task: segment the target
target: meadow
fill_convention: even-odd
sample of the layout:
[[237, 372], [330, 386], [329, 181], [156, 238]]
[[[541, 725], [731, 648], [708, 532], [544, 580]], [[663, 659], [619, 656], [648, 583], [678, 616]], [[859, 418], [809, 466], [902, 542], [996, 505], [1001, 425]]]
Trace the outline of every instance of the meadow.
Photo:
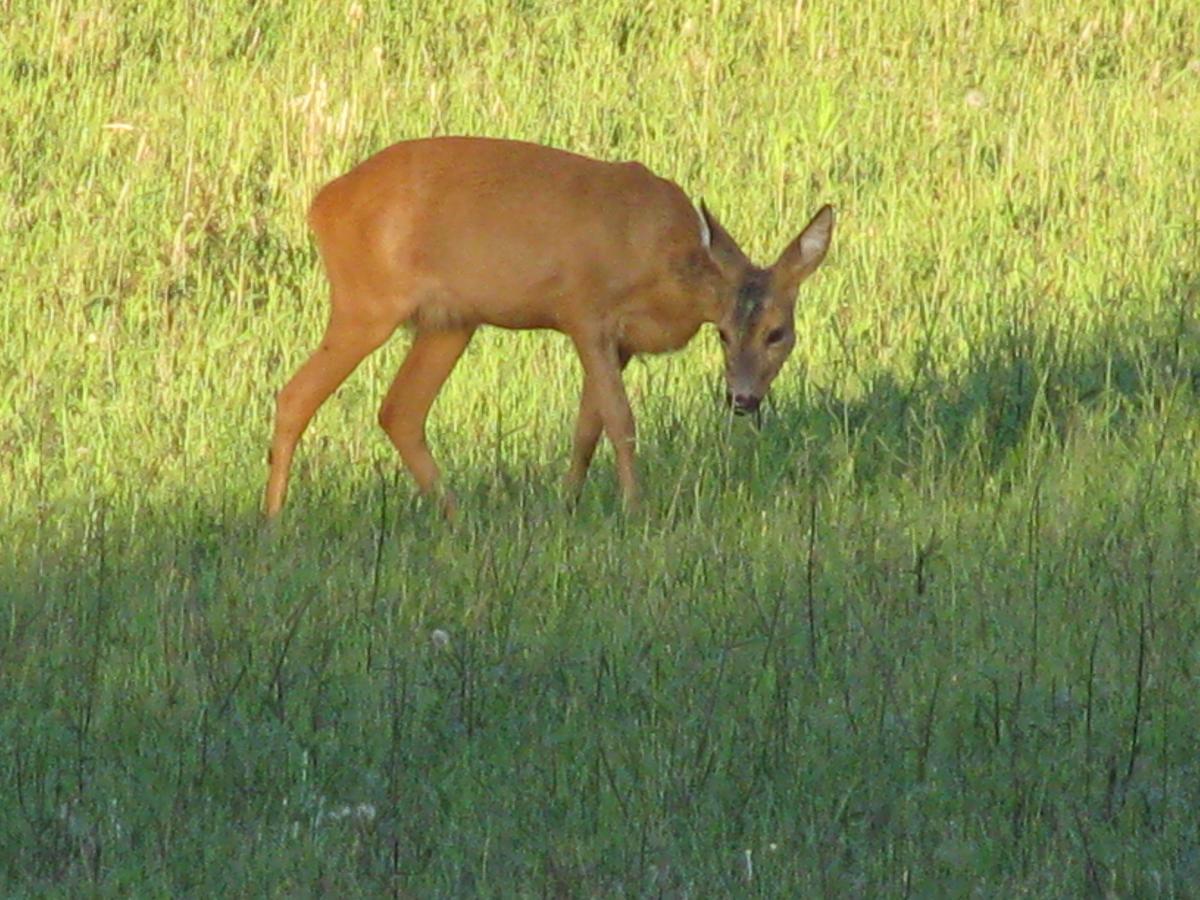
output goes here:
[[[1200, 882], [1200, 311], [1200, 6], [1189, 0], [855, 2], [453, 0], [449, 3], [0, 0], [0, 892], [6, 896], [1189, 896]], [[601, 449], [579, 508], [567, 510], [562, 491], [581, 377], [571, 346], [558, 334], [485, 331], [478, 335], [432, 411], [429, 439], [463, 511], [453, 524], [416, 496], [374, 416], [408, 339], [402, 334], [368, 360], [318, 414], [298, 450], [288, 509], [274, 531], [259, 521], [274, 395], [319, 339], [328, 299], [303, 212], [321, 183], [394, 140], [449, 132], [519, 137], [609, 159], [638, 159], [707, 203], [755, 259], [767, 263], [825, 201], [840, 212], [829, 259], [800, 292], [796, 349], [757, 427], [722, 410], [718, 337], [706, 328], [684, 353], [635, 361], [626, 377], [638, 425], [644, 510], [623, 515], [607, 446]]]

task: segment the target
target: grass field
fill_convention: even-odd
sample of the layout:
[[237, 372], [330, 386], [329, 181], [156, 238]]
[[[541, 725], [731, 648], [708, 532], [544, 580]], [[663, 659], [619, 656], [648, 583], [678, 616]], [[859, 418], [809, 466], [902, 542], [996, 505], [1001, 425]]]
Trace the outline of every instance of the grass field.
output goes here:
[[[1200, 7], [1193, 2], [681, 2], [567, 4], [537, 0], [432, 4], [0, 0], [0, 894], [134, 896], [1189, 896], [1200, 880]], [[258, 520], [274, 394], [318, 340], [328, 302], [303, 213], [317, 186], [390, 141], [442, 132], [516, 136], [611, 159], [639, 159], [704, 199], [754, 257], [766, 263], [824, 201], [841, 215], [829, 259], [800, 294], [797, 351], [776, 384], [760, 432], [718, 406], [719, 342], [707, 329], [686, 352], [630, 366], [646, 510], [622, 516], [606, 447], [574, 515], [561, 496], [581, 373], [564, 337], [491, 331], [478, 336], [434, 409], [430, 439], [464, 511], [452, 526], [417, 498], [373, 419], [407, 338], [374, 355], [319, 413], [299, 450], [285, 522], [272, 534]]]

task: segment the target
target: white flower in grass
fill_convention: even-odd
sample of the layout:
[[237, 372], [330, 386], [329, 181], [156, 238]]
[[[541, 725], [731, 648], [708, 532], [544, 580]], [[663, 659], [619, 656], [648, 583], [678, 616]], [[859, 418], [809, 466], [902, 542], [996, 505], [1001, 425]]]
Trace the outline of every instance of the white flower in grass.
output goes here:
[[976, 109], [983, 108], [987, 103], [987, 98], [983, 91], [976, 89], [972, 89], [967, 91], [964, 97], [964, 103], [969, 107]]
[[449, 647], [450, 641], [450, 636], [444, 629], [434, 629], [431, 634], [431, 640], [436, 649], [443, 650]]
[[354, 806], [344, 805], [330, 812], [328, 816], [331, 820], [338, 821], [346, 819], [368, 823], [374, 820], [376, 816], [376, 809], [372, 803], [360, 803]]

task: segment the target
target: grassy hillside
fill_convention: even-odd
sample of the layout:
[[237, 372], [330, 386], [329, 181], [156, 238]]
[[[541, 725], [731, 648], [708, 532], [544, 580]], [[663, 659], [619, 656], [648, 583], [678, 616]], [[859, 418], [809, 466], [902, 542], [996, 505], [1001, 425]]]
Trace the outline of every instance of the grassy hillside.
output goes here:
[[[4, 894], [516, 896], [1186, 895], [1200, 879], [1198, 430], [1200, 419], [1200, 6], [1109, 2], [613, 3], [460, 0], [446, 4], [0, 0], [0, 891]], [[639, 426], [645, 512], [623, 517], [606, 448], [574, 515], [560, 496], [581, 374], [560, 335], [481, 332], [435, 406], [429, 436], [464, 512], [452, 526], [418, 500], [373, 418], [408, 338], [374, 355], [320, 412], [300, 447], [285, 522], [269, 533], [257, 521], [274, 395], [320, 337], [327, 293], [302, 216], [317, 186], [392, 140], [439, 133], [501, 134], [648, 165], [706, 201], [756, 259], [768, 262], [824, 201], [840, 210], [832, 253], [800, 295], [797, 351], [776, 384], [760, 432], [718, 406], [719, 343], [706, 329], [684, 353], [634, 363], [627, 379]]]

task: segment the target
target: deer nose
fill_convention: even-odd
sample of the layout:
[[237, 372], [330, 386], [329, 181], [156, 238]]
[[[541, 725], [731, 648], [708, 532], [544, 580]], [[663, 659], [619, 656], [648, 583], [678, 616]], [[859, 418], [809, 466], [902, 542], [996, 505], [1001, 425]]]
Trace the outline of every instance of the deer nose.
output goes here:
[[758, 408], [761, 401], [760, 397], [745, 393], [732, 393], [727, 390], [726, 397], [727, 403], [731, 406], [735, 414], [740, 415], [755, 412]]

